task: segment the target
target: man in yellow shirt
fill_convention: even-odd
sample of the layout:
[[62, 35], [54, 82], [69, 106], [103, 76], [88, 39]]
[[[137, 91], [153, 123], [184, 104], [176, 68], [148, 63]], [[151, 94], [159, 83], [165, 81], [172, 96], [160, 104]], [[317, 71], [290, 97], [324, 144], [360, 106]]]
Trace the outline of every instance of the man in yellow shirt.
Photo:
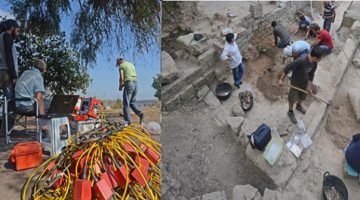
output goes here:
[[130, 124], [131, 124], [130, 107], [140, 119], [140, 124], [142, 123], [144, 116], [144, 115], [140, 110], [135, 104], [137, 91], [137, 76], [136, 72], [135, 67], [132, 63], [126, 61], [122, 58], [118, 58], [116, 63], [119, 68], [119, 76], [120, 74], [119, 83], [120, 87], [119, 88], [120, 92], [124, 87], [123, 96], [123, 106], [124, 120]]

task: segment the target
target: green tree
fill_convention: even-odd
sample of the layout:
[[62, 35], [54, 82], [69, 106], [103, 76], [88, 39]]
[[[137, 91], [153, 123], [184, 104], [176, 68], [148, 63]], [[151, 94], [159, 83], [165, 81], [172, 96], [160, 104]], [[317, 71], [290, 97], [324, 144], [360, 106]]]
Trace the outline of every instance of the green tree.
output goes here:
[[66, 94], [80, 90], [81, 90], [84, 94], [91, 80], [89, 75], [85, 66], [81, 65], [79, 54], [71, 48], [68, 42], [66, 42], [64, 34], [54, 35], [43, 37], [39, 37], [30, 33], [25, 33], [20, 41], [16, 44], [19, 54], [19, 69], [21, 72], [33, 66], [33, 59], [38, 58], [43, 59], [47, 64], [47, 71], [44, 76], [45, 87], [53, 94]]
[[160, 75], [155, 76], [157, 77], [153, 77], [153, 81], [152, 86], [156, 91], [157, 92], [153, 95], [156, 97], [160, 100], [161, 100], [161, 84]]
[[[37, 35], [45, 36], [60, 33], [60, 28], [61, 16], [64, 15], [74, 14], [73, 28], [71, 36], [71, 43], [75, 49], [79, 51], [81, 60], [86, 64], [94, 64], [96, 61], [96, 53], [100, 51], [105, 47], [111, 52], [116, 52], [123, 53], [129, 48], [136, 47], [138, 52], [143, 52], [148, 50], [149, 46], [159, 43], [160, 23], [160, 12], [161, 4], [159, 0], [149, 0], [145, 1], [141, 0], [93, 0], [89, 1], [83, 0], [74, 1], [66, 0], [8, 0], [12, 5], [12, 9], [17, 19], [21, 21], [26, 31], [30, 31]], [[72, 6], [77, 8], [72, 11]], [[128, 41], [134, 41], [133, 43]]]

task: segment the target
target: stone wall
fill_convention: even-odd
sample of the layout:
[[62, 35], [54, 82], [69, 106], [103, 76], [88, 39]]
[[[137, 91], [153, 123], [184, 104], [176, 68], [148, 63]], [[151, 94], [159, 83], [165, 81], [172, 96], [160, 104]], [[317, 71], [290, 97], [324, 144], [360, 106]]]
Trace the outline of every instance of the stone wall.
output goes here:
[[[168, 112], [175, 110], [180, 105], [192, 99], [186, 98], [198, 98], [200, 101], [209, 91], [205, 88], [212, 88], [211, 86], [230, 74], [215, 69], [216, 64], [219, 64], [219, 57], [223, 49], [224, 41], [217, 38], [199, 42], [194, 41], [186, 42], [193, 37], [193, 32], [186, 35], [180, 36], [172, 42], [176, 45], [166, 49], [175, 58], [174, 52], [179, 51], [185, 51], [192, 56], [191, 60], [196, 60], [193, 62], [202, 67], [185, 77], [181, 77], [173, 83], [162, 88], [162, 110]], [[255, 3], [250, 6], [251, 13], [247, 16], [236, 25], [236, 29], [240, 32], [237, 38], [237, 42], [244, 58], [250, 60], [256, 58], [258, 50], [270, 45], [269, 38], [272, 38], [272, 32], [271, 21], [279, 21], [283, 26], [288, 27], [289, 31], [294, 31], [294, 23], [296, 30], [295, 17], [296, 11], [303, 8], [309, 4], [308, 2], [297, 2], [292, 1], [280, 3], [277, 8], [269, 13], [262, 13], [262, 6], [266, 6], [259, 3]], [[177, 20], [184, 20], [177, 17], [173, 19], [164, 18], [168, 21], [164, 25], [163, 30], [170, 31], [176, 30], [173, 24], [177, 24]], [[185, 19], [192, 20], [192, 16], [196, 16], [195, 8], [191, 8], [190, 15]], [[175, 4], [179, 7], [185, 7], [181, 4]], [[167, 7], [164, 12], [170, 9]], [[172, 27], [167, 27], [170, 23]], [[187, 27], [179, 27], [183, 29]], [[181, 2], [185, 4], [188, 2]], [[180, 25], [184, 23], [179, 22]], [[180, 49], [173, 49], [176, 47]], [[185, 15], [180, 13], [181, 16]], [[262, 2], [266, 4], [268, 2]]]

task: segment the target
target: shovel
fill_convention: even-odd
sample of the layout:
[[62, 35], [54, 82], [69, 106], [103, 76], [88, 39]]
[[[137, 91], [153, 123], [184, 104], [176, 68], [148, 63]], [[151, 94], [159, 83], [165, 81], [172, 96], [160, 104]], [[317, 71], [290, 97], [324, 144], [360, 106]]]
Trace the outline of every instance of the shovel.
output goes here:
[[[324, 103], [328, 105], [331, 103], [322, 98], [318, 96], [313, 94], [312, 96], [315, 97], [316, 100]], [[296, 87], [292, 85], [285, 85], [287, 86], [298, 91], [308, 94], [308, 93], [307, 91], [300, 88]]]

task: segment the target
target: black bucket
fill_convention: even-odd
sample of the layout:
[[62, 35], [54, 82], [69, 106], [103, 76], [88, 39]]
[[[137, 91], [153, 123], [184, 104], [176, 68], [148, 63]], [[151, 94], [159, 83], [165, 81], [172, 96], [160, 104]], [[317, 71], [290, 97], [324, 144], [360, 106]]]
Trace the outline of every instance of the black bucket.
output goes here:
[[232, 92], [232, 86], [228, 83], [225, 82], [223, 83], [218, 84], [215, 90], [215, 93], [218, 98], [223, 101], [228, 99], [230, 96]]
[[323, 196], [325, 200], [348, 200], [348, 191], [343, 181], [339, 178], [336, 176], [332, 175], [331, 176], [329, 172], [325, 172], [323, 176]]

